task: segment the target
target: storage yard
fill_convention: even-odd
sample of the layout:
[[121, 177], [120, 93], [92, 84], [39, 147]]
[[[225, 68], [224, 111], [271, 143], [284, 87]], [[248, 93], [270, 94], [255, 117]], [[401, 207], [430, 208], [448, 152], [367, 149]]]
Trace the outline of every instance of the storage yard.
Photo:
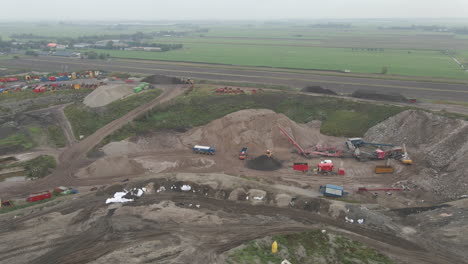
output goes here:
[[[291, 254], [281, 235], [320, 229], [320, 239], [340, 242], [341, 236], [360, 242], [378, 252], [375, 263], [465, 263], [468, 256], [464, 249], [468, 246], [467, 233], [467, 165], [467, 121], [446, 117], [420, 109], [405, 110], [373, 126], [359, 137], [327, 136], [321, 132], [322, 121], [295, 122], [286, 115], [267, 109], [246, 109], [233, 112], [199, 126], [148, 131], [117, 140], [108, 137], [136, 125], [137, 121], [163, 109], [184, 98], [195, 104], [197, 96], [213, 98], [254, 96], [266, 98], [266, 94], [282, 92], [252, 87], [204, 86], [189, 78], [181, 79], [156, 75], [145, 78], [118, 79], [100, 73], [99, 79], [89, 75], [61, 81], [47, 79], [33, 87], [22, 90], [8, 89], [2, 96], [31, 93], [38, 87], [48, 87], [41, 94], [54, 96], [66, 90], [75, 90], [75, 84], [88, 91], [84, 96], [65, 103], [79, 105], [92, 113], [107, 115], [111, 105], [133, 97], [149, 95], [151, 89], [161, 89], [160, 95], [136, 107], [111, 118], [109, 122], [85, 135], [72, 135], [76, 121], [67, 120], [63, 105], [32, 111], [31, 115], [53, 111], [47, 122], [58, 122], [55, 118], [62, 118], [58, 124], [68, 136], [67, 145], [60, 149], [39, 145], [28, 150], [32, 153], [46, 153], [57, 157], [57, 165], [48, 176], [32, 180], [0, 182], [0, 192], [2, 201], [0, 232], [2, 238], [11, 242], [0, 247], [0, 258], [12, 263], [201, 263], [230, 263], [240, 257], [243, 249], [272, 243], [274, 238], [278, 240], [279, 253], [269, 257], [299, 260], [302, 256]], [[0, 160], [2, 168], [23, 160], [24, 151], [5, 149]], [[324, 90], [312, 87], [301, 91], [288, 91], [305, 96], [322, 97]], [[320, 263], [347, 261], [348, 252]], [[323, 261], [323, 256], [314, 254], [314, 261]], [[12, 132], [2, 126], [2, 133]]]

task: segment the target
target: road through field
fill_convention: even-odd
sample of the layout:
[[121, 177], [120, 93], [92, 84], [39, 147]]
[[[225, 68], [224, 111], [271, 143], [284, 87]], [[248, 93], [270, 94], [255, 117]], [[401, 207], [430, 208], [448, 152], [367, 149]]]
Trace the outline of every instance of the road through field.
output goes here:
[[452, 83], [370, 78], [365, 78], [361, 76], [329, 75], [318, 74], [314, 71], [275, 69], [221, 65], [174, 62], [114, 59], [109, 61], [93, 60], [84, 60], [73, 58], [45, 57], [31, 58], [26, 57], [15, 60], [0, 60], [0, 66], [46, 71], [61, 71], [65, 66], [71, 71], [76, 71], [88, 69], [100, 69], [108, 71], [115, 71], [145, 74], [160, 74], [198, 79], [241, 82], [274, 84], [300, 88], [309, 85], [318, 85], [335, 91], [339, 93], [351, 93], [356, 90], [363, 89], [385, 92], [391, 92], [400, 93], [410, 98], [458, 101], [468, 101], [468, 84]]

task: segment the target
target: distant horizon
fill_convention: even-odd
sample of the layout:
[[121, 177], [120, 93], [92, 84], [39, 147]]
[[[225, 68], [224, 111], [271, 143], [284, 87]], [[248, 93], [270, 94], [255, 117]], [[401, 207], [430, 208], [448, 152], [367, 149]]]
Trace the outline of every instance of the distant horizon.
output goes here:
[[17, 0], [2, 2], [2, 20], [15, 21], [39, 21], [43, 20], [60, 21], [72, 20], [77, 21], [133, 21], [137, 20], [141, 21], [168, 20], [174, 21], [201, 20], [231, 20], [235, 21], [250, 20], [328, 19], [388, 19], [397, 18], [410, 19], [425, 18], [429, 19], [446, 18], [468, 18], [468, 0], [410, 0], [329, 0], [325, 1], [315, 0], [201, 0], [196, 1], [190, 0], [131, 0], [82, 0], [78, 1], [64, 0]]
[[331, 17], [329, 18], [283, 18], [261, 19], [250, 19], [246, 18], [240, 19], [219, 19], [215, 18], [209, 19], [199, 19], [195, 18], [189, 19], [127, 19], [107, 19], [103, 20], [81, 19], [67, 20], [59, 19], [55, 20], [49, 19], [21, 20], [7, 19], [0, 18], [0, 24], [5, 22], [20, 23], [62, 23], [66, 24], [81, 23], [92, 23], [97, 22], [102, 23], [109, 22], [116, 23], [120, 22], [125, 23], [146, 23], [150, 22], [155, 23], [167, 23], [190, 22], [212, 22], [216, 21], [237, 22], [269, 22], [273, 21], [284, 22], [293, 21], [298, 22], [321, 21], [329, 22], [338, 21], [356, 21], [389, 20], [389, 22], [394, 21], [425, 21], [429, 20], [448, 21], [464, 21], [468, 22], [468, 17], [420, 17], [416, 18], [412, 17], [383, 17], [341, 18]]

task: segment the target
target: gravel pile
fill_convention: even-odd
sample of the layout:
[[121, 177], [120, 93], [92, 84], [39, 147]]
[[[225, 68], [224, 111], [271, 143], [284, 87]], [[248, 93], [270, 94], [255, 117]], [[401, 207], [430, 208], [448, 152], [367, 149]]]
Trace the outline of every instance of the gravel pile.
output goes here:
[[163, 84], [161, 85], [168, 84], [183, 84], [183, 81], [180, 79], [175, 77], [171, 77], [162, 75], [151, 75], [153, 76], [149, 76], [143, 79], [142, 82], [146, 82], [152, 84]]
[[408, 99], [402, 95], [397, 93], [385, 93], [367, 90], [358, 90], [354, 92], [353, 92], [351, 96], [357, 98], [386, 101], [397, 102], [408, 102]]
[[279, 169], [282, 167], [282, 163], [278, 160], [273, 157], [269, 157], [265, 155], [263, 155], [251, 160], [247, 160], [246, 166], [251, 169], [265, 171], [271, 171]]
[[304, 87], [301, 91], [303, 92], [314, 93], [324, 94], [333, 95], [337, 95], [337, 93], [329, 89], [324, 88], [320, 86], [306, 86], [308, 87]]
[[369, 129], [365, 135], [365, 139], [372, 142], [380, 142], [401, 145], [404, 143], [409, 147], [410, 154], [417, 169], [416, 175], [411, 175], [412, 179], [418, 182], [434, 192], [438, 198], [445, 199], [454, 199], [464, 195], [468, 194], [468, 173], [468, 125], [467, 121], [446, 118], [422, 111], [412, 110], [407, 110]]

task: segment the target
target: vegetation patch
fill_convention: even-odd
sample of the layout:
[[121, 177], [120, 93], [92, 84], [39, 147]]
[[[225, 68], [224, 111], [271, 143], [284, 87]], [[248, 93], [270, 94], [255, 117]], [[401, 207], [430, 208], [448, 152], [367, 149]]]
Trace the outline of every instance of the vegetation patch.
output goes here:
[[149, 90], [111, 103], [105, 106], [98, 108], [90, 108], [81, 103], [76, 103], [65, 108], [64, 111], [72, 126], [75, 136], [79, 137], [81, 135], [85, 136], [85, 137], [90, 135], [108, 123], [121, 117], [137, 107], [149, 102], [160, 95], [162, 91], [158, 89], [153, 90]]
[[2, 139], [0, 139], [0, 149], [16, 149], [21, 151], [23, 150], [27, 150], [33, 148], [35, 144], [33, 140], [27, 135], [24, 133], [17, 133]]
[[55, 125], [51, 125], [47, 127], [47, 128], [49, 140], [57, 147], [61, 148], [66, 146], [66, 139], [64, 134], [61, 128]]
[[[162, 129], [169, 129], [181, 131], [194, 127], [204, 125], [211, 121], [240, 110], [247, 109], [270, 109], [278, 113], [283, 113], [296, 122], [305, 123], [314, 120], [323, 120], [321, 132], [328, 135], [339, 136], [362, 136], [366, 130], [387, 118], [409, 108], [393, 106], [379, 105], [361, 102], [355, 102], [339, 98], [296, 95], [284, 93], [265, 92], [260, 94], [248, 95], [200, 95], [178, 98], [174, 102], [165, 104], [157, 107], [147, 114], [135, 120], [106, 138], [103, 143], [122, 140], [130, 136], [141, 135], [151, 131]], [[351, 116], [352, 122], [348, 120]]]
[[50, 173], [52, 169], [56, 168], [57, 163], [56, 162], [55, 158], [53, 156], [45, 155], [41, 155], [31, 160], [23, 162], [17, 163], [17, 166], [21, 166], [25, 168], [27, 177], [32, 179], [41, 178], [46, 176]]
[[[248, 242], [246, 245], [229, 251], [226, 263], [233, 264], [248, 264], [255, 263], [259, 264], [278, 263], [285, 259], [293, 263], [309, 264], [316, 263], [333, 263], [350, 264], [354, 263], [365, 264], [390, 264], [394, 263], [391, 259], [375, 250], [364, 245], [364, 244], [336, 235], [327, 233], [323, 233], [319, 230], [300, 233], [283, 235], [278, 235]], [[278, 252], [273, 255], [271, 248], [273, 241], [277, 241], [278, 245]]]

